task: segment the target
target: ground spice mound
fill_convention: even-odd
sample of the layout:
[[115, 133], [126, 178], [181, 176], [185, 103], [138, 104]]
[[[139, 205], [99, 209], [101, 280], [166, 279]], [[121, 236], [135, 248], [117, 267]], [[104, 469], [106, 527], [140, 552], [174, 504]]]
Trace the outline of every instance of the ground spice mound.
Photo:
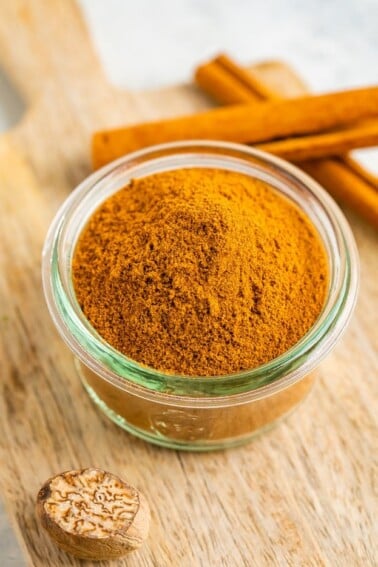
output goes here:
[[91, 217], [80, 236], [73, 259], [73, 282], [78, 301], [86, 317], [102, 337], [116, 349], [138, 362], [171, 373], [191, 375], [215, 375], [232, 373], [261, 365], [283, 353], [295, 344], [313, 325], [323, 306], [327, 291], [327, 262], [325, 252], [315, 229], [305, 215], [294, 205], [263, 182], [238, 173], [215, 169], [196, 168], [169, 171], [134, 180], [103, 203]]

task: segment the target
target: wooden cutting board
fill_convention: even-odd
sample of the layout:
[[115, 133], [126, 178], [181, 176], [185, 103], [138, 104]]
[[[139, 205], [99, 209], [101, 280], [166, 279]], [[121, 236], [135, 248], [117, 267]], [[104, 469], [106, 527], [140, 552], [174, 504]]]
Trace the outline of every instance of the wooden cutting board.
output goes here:
[[[116, 564], [120, 566], [186, 566], [357, 565], [369, 566], [378, 563], [372, 520], [377, 511], [377, 356], [377, 262], [376, 233], [347, 210], [360, 249], [362, 278], [360, 298], [356, 315], [342, 342], [320, 368], [321, 379], [309, 400], [287, 421], [243, 448], [208, 454], [179, 453], [150, 446], [119, 429], [92, 406], [75, 373], [72, 356], [55, 331], [43, 300], [40, 272], [40, 255], [45, 233], [55, 211], [74, 186], [90, 172], [89, 153], [90, 133], [95, 129], [193, 111], [211, 104], [194, 86], [175, 87], [158, 92], [130, 93], [111, 87], [98, 62], [78, 9], [72, 0], [2, 0], [0, 24], [0, 62], [24, 98], [28, 109], [18, 127], [0, 137], [0, 288], [1, 328], [0, 463], [1, 494], [30, 566], [77, 566], [80, 562], [58, 551], [41, 530], [34, 513], [35, 493], [46, 478], [62, 470], [93, 465], [109, 469], [144, 490], [152, 507], [151, 535], [143, 550]], [[288, 69], [274, 63], [257, 66], [262, 77], [294, 95], [304, 88]]]

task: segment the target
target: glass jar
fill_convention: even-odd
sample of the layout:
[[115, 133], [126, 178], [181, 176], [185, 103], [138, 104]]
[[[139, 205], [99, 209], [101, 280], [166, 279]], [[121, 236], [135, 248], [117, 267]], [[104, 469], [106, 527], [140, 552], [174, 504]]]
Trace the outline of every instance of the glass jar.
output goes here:
[[[43, 284], [48, 307], [59, 332], [76, 357], [79, 376], [93, 401], [111, 419], [129, 432], [145, 440], [167, 447], [178, 449], [205, 450], [229, 447], [250, 440], [254, 435], [290, 413], [306, 396], [315, 380], [314, 370], [335, 345], [346, 327], [355, 305], [358, 287], [358, 255], [351, 231], [343, 215], [331, 197], [313, 180], [291, 164], [265, 153], [237, 144], [201, 141], [190, 141], [151, 147], [128, 155], [95, 172], [80, 184], [66, 200], [57, 214], [47, 235], [43, 253]], [[77, 239], [88, 219], [103, 201], [127, 184], [131, 179], [169, 170], [195, 167], [226, 169], [261, 179], [298, 205], [313, 222], [324, 244], [329, 264], [329, 289], [324, 307], [317, 321], [305, 336], [289, 350], [272, 361], [254, 369], [230, 375], [213, 377], [190, 377], [167, 374], [141, 365], [118, 352], [102, 339], [87, 321], [76, 300], [72, 280], [72, 259]]]

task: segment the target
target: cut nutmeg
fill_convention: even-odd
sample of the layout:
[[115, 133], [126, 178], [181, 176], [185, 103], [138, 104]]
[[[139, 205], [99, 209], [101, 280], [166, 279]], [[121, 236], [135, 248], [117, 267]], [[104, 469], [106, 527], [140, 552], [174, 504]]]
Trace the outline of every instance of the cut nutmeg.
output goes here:
[[95, 468], [90, 468], [65, 472], [53, 477], [46, 482], [38, 493], [37, 502], [37, 511], [43, 526], [57, 545], [63, 550], [83, 559], [102, 560], [120, 557], [140, 547], [148, 535], [150, 516], [149, 506], [143, 495], [136, 489], [112, 474]]

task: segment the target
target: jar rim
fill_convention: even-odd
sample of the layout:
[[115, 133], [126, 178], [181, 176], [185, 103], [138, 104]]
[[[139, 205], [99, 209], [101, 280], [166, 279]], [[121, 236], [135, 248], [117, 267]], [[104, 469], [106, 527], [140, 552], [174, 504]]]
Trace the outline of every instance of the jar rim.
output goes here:
[[[228, 397], [248, 394], [254, 398], [264, 397], [289, 386], [313, 370], [335, 345], [348, 323], [354, 309], [358, 292], [359, 268], [358, 253], [350, 227], [338, 206], [320, 185], [297, 167], [277, 157], [244, 145], [225, 142], [191, 140], [148, 147], [120, 158], [93, 173], [80, 183], [63, 203], [52, 222], [46, 237], [42, 255], [42, 275], [45, 297], [52, 318], [59, 332], [74, 354], [89, 368], [108, 382], [129, 391], [139, 388], [144, 396], [150, 392], [155, 400], [158, 394], [181, 397]], [[309, 215], [325, 245], [329, 261], [334, 262], [328, 294], [323, 310], [310, 330], [291, 348], [272, 360], [255, 368], [227, 375], [215, 376], [190, 376], [169, 374], [141, 364], [127, 357], [108, 344], [90, 325], [77, 303], [70, 275], [71, 257], [65, 253], [68, 246], [71, 256], [76, 241], [72, 233], [73, 218], [79, 224], [78, 217], [83, 213], [82, 204], [97, 192], [91, 212], [86, 208], [86, 219], [101, 202], [102, 188], [115, 193], [115, 178], [129, 176], [133, 172], [152, 169], [151, 174], [161, 170], [162, 162], [167, 169], [173, 169], [172, 163], [188, 160], [188, 164], [180, 167], [194, 167], [195, 155], [204, 168], [209, 160], [223, 160], [224, 168], [238, 171], [243, 168], [265, 176], [266, 180], [277, 189], [280, 181], [282, 187], [292, 184], [295, 190], [304, 192], [317, 211], [315, 219]], [[298, 194], [297, 205], [306, 212]], [[81, 219], [81, 229], [86, 222]], [[81, 230], [76, 229], [76, 239]], [[125, 180], [120, 186], [127, 185]]]

